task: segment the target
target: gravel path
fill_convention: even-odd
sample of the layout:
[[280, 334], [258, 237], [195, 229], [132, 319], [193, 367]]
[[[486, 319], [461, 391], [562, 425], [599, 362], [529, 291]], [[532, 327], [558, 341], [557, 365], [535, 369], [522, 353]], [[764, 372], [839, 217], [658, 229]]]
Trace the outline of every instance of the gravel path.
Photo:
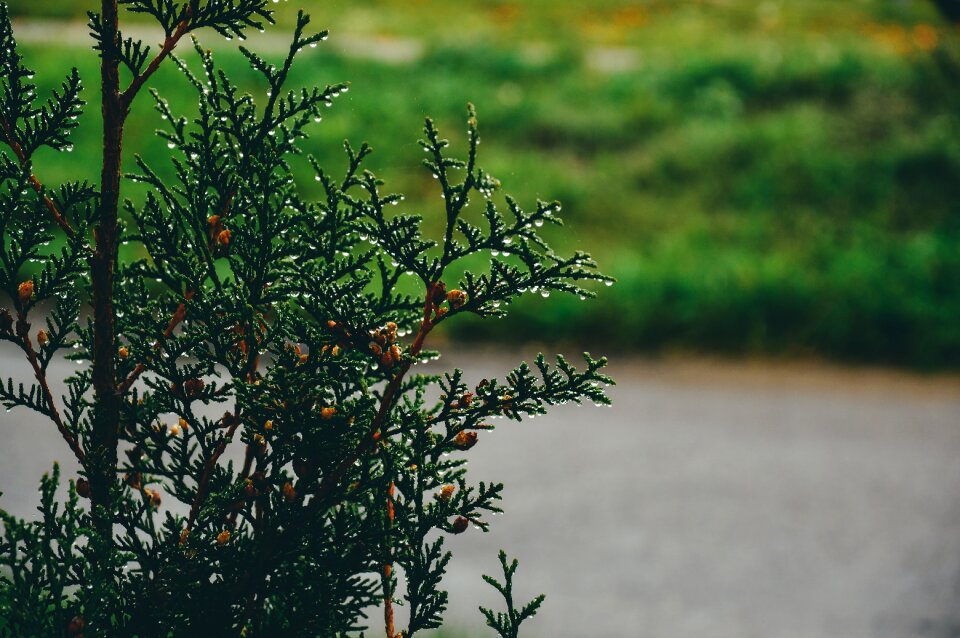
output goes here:
[[[493, 531], [485, 535], [473, 530], [450, 540], [456, 552], [449, 578], [451, 625], [486, 637], [476, 605], [494, 603], [478, 574], [495, 573], [497, 548], [520, 558], [519, 595], [548, 594], [542, 613], [530, 623], [527, 637], [684, 638], [943, 638], [960, 636], [960, 380], [954, 378], [925, 379], [892, 373], [738, 364], [621, 362], [615, 366], [614, 409], [567, 407], [528, 423], [503, 423], [472, 451], [473, 481], [493, 479], [506, 483], [506, 516], [495, 518]], [[52, 458], [69, 459], [53, 428], [20, 410], [1, 416], [0, 504], [17, 514], [28, 514], [35, 505], [37, 480]], [[474, 378], [502, 374], [518, 356], [473, 354], [470, 358]], [[0, 370], [21, 364], [0, 351]], [[443, 361], [446, 366], [468, 363], [462, 358]]]

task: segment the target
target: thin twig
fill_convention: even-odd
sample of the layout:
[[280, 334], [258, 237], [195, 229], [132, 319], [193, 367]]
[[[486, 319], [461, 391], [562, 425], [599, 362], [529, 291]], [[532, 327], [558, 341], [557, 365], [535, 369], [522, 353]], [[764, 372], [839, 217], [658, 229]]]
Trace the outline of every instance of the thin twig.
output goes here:
[[[19, 344], [24, 351], [37, 379], [50, 412], [49, 416], [54, 423], [81, 465], [85, 466], [86, 459], [85, 454], [77, 440], [65, 425], [55, 403], [45, 372], [41, 366], [28, 334], [23, 334]], [[19, 323], [26, 325], [26, 316], [21, 309], [18, 313]]]
[[435, 308], [433, 297], [435, 285], [431, 284], [427, 288], [423, 317], [420, 328], [410, 348], [409, 357], [401, 364], [397, 373], [391, 380], [384, 391], [377, 413], [367, 433], [353, 451], [341, 461], [331, 473], [325, 475], [315, 493], [315, 502], [318, 502], [337, 485], [346, 473], [365, 452], [376, 444], [380, 437], [380, 430], [392, 407], [394, 399], [401, 386], [403, 379], [422, 348], [427, 335], [433, 327], [431, 316]]
[[[42, 195], [44, 205], [50, 213], [56, 223], [66, 234], [71, 239], [76, 238], [76, 232], [68, 222], [51, 198], [45, 194]], [[2, 125], [5, 141], [14, 152], [21, 166], [25, 166], [29, 159], [16, 139], [10, 126], [6, 119], [0, 118], [0, 125]], [[44, 188], [42, 184], [35, 175], [31, 173], [27, 179], [32, 188], [39, 194], [44, 193]]]
[[[174, 330], [184, 319], [186, 315], [186, 307], [185, 302], [181, 302], [172, 316], [163, 334], [163, 339], [169, 339], [172, 335]], [[121, 395], [127, 392], [140, 375], [145, 371], [146, 365], [140, 361], [122, 383], [118, 385], [117, 393]], [[186, 301], [190, 301], [194, 295], [194, 290], [188, 290], [185, 295]], [[161, 346], [163, 342], [159, 341], [153, 345], [154, 350], [158, 350]]]
[[[236, 414], [232, 415], [233, 421], [230, 425], [226, 435], [218, 443], [211, 457], [207, 459], [188, 518], [186, 529], [191, 529], [199, 513], [200, 508], [208, 493], [208, 485], [213, 469], [231, 441], [234, 434], [242, 421], [239, 408], [237, 406]], [[259, 356], [254, 350], [255, 344], [248, 343], [248, 349], [249, 353], [246, 372], [244, 376], [248, 383], [252, 383], [258, 367]], [[251, 443], [247, 445], [247, 455], [252, 456]], [[244, 466], [249, 472], [249, 465], [246, 461]]]
[[[384, 613], [385, 629], [387, 638], [396, 638], [394, 619], [392, 583], [393, 561], [393, 555], [392, 548], [388, 546], [387, 551], [387, 560], [383, 566], [384, 608]], [[394, 482], [391, 482], [387, 494], [387, 514], [388, 534], [393, 525], [395, 515], [394, 502], [393, 502], [395, 486]]]
[[130, 84], [120, 97], [124, 107], [128, 108], [139, 91], [150, 77], [159, 67], [162, 62], [170, 54], [184, 34], [188, 32], [192, 15], [192, 8], [187, 5], [185, 18], [179, 22], [174, 32], [167, 37], [162, 44], [160, 51], [142, 72], [132, 79]]
[[[171, 317], [163, 334], [163, 339], [165, 340], [170, 338], [176, 328], [186, 317], [186, 307], [185, 303], [190, 301], [195, 296], [195, 290], [189, 288], [185, 294], [185, 302], [181, 302]], [[118, 393], [121, 395], [127, 392], [140, 375], [146, 370], [146, 366], [143, 362], [139, 362], [123, 382], [118, 385]], [[227, 195], [220, 217], [225, 217], [229, 211], [236, 195], [236, 188]], [[154, 350], [158, 350], [162, 345], [162, 341], [158, 341], [154, 346]], [[208, 251], [215, 240], [215, 238], [208, 239]]]
[[191, 529], [198, 515], [200, 507], [205, 499], [208, 485], [213, 469], [224, 452], [241, 422], [240, 416], [233, 416], [233, 420], [229, 427], [225, 436], [220, 439], [213, 453], [207, 460], [204, 467], [191, 508], [185, 530]]

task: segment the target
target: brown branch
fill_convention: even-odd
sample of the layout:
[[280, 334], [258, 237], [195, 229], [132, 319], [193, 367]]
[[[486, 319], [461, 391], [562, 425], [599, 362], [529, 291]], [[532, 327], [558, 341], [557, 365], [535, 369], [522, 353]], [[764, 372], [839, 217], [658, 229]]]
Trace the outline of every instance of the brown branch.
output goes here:
[[199, 510], [206, 496], [207, 488], [213, 469], [224, 452], [228, 444], [231, 440], [241, 422], [240, 417], [231, 415], [233, 419], [229, 426], [226, 434], [218, 443], [212, 455], [207, 459], [197, 488], [197, 492], [193, 501], [185, 529], [189, 532], [198, 516]]
[[[169, 339], [172, 335], [174, 330], [184, 319], [186, 315], [186, 307], [185, 302], [181, 302], [173, 314], [163, 334], [163, 339]], [[140, 361], [122, 383], [118, 385], [117, 393], [121, 395], [127, 392], [140, 375], [145, 371], [146, 365]], [[194, 290], [188, 290], [185, 295], [186, 301], [190, 301], [194, 295]], [[154, 350], [158, 350], [161, 346], [163, 342], [159, 341], [153, 345]]]
[[40, 365], [38, 358], [26, 329], [20, 331], [19, 326], [28, 327], [24, 313], [21, 309], [18, 313], [18, 332], [22, 332], [20, 346], [24, 351], [37, 379], [45, 401], [50, 411], [50, 416], [62, 436], [82, 466], [86, 465], [85, 454], [77, 440], [67, 428], [57, 408], [44, 370]]
[[150, 77], [156, 72], [160, 65], [176, 46], [181, 38], [189, 31], [192, 14], [192, 9], [187, 5], [185, 18], [179, 22], [174, 32], [166, 37], [159, 52], [142, 72], [135, 77], [127, 88], [120, 96], [123, 106], [128, 108], [139, 91]]
[[[90, 258], [91, 302], [93, 309], [93, 343], [91, 376], [95, 405], [88, 449], [93, 526], [106, 541], [97, 549], [95, 560], [104, 570], [113, 545], [112, 524], [113, 489], [117, 464], [121, 407], [121, 400], [117, 390], [116, 361], [116, 345], [114, 269], [116, 263], [119, 231], [118, 221], [123, 133], [126, 110], [119, 99], [119, 57], [113, 47], [105, 47], [100, 58], [100, 70], [102, 133], [102, 161], [100, 175], [100, 196], [96, 207], [94, 234], [95, 248]], [[101, 0], [102, 41], [116, 43], [119, 37], [118, 0]]]
[[[178, 306], [168, 323], [163, 335], [163, 339], [169, 339], [172, 335], [176, 327], [185, 319], [186, 313], [186, 305], [182, 302]], [[143, 362], [139, 362], [123, 382], [118, 385], [118, 394], [122, 395], [127, 392], [140, 375], [145, 371], [146, 366]], [[220, 217], [225, 217], [229, 211], [236, 194], [236, 188], [227, 195]], [[185, 301], [189, 301], [195, 296], [195, 290], [189, 288], [185, 295]], [[216, 241], [216, 237], [208, 239], [208, 249]], [[161, 346], [163, 342], [159, 341], [154, 346], [154, 350], [158, 350]]]
[[[76, 238], [76, 232], [67, 221], [51, 198], [45, 194], [42, 195], [44, 205], [50, 213], [56, 223], [67, 235], [71, 239]], [[0, 118], [0, 125], [2, 125], [5, 141], [14, 152], [17, 157], [21, 167], [25, 165], [29, 159], [16, 139], [10, 126], [6, 119]], [[44, 192], [44, 188], [42, 184], [35, 175], [31, 173], [28, 178], [28, 182], [38, 195]]]
[[[196, 519], [200, 508], [208, 493], [208, 485], [213, 469], [231, 441], [234, 434], [242, 421], [240, 414], [239, 406], [235, 406], [236, 414], [231, 416], [233, 420], [230, 424], [226, 435], [218, 443], [211, 457], [207, 459], [188, 518], [186, 529], [190, 530]], [[247, 368], [245, 376], [248, 383], [253, 383], [258, 366], [259, 356], [255, 350], [255, 343], [248, 343], [248, 354]], [[244, 464], [244, 472], [249, 472], [252, 455], [252, 446], [247, 444], [247, 457]], [[252, 336], [248, 336], [251, 342], [256, 341]]]
[[[250, 476], [254, 454], [254, 449], [252, 444], [248, 443], [245, 450], [244, 462], [239, 477], [239, 481], [243, 481]], [[239, 510], [234, 510], [228, 517], [228, 525], [231, 529], [236, 525], [236, 521], [239, 515]]]
[[[410, 357], [401, 364], [397, 374], [392, 378], [384, 392], [378, 411], [367, 433], [353, 451], [330, 473], [324, 476], [308, 507], [315, 508], [324, 498], [340, 481], [358, 458], [381, 439], [380, 430], [393, 404], [394, 399], [402, 383], [403, 378], [422, 349], [426, 337], [434, 325], [430, 318], [439, 305], [433, 301], [434, 293], [441, 282], [427, 285], [423, 316], [419, 330], [410, 349]], [[389, 588], [385, 588], [385, 628], [392, 638], [397, 638], [393, 622], [393, 611]], [[267, 550], [268, 554], [283, 551], [285, 541], [294, 532], [292, 526], [281, 531]], [[239, 591], [247, 591], [247, 587], [253, 580], [255, 576], [251, 568], [239, 582]], [[383, 574], [388, 579], [392, 573], [392, 564], [388, 561], [383, 568]], [[391, 498], [388, 502], [388, 518], [393, 519], [393, 503]], [[250, 606], [248, 597], [248, 616]]]
[[410, 348], [410, 357], [400, 364], [398, 372], [391, 380], [385, 390], [375, 417], [367, 433], [354, 450], [330, 473], [325, 475], [315, 493], [315, 502], [318, 502], [337, 485], [346, 473], [362, 455], [379, 441], [381, 428], [392, 407], [394, 399], [414, 359], [421, 351], [426, 337], [434, 325], [430, 318], [437, 306], [433, 300], [434, 291], [438, 284], [430, 284], [427, 288], [424, 306], [424, 313], [418, 333]]
[[[391, 582], [392, 578], [393, 564], [392, 548], [388, 547], [388, 560], [383, 566], [384, 606], [384, 614], [385, 630], [387, 638], [396, 638], [397, 635], [395, 629]], [[387, 494], [387, 511], [388, 531], [393, 525], [395, 514], [394, 503], [393, 501], [395, 486], [394, 482], [391, 482]]]
[[[391, 380], [384, 392], [376, 415], [367, 433], [354, 450], [331, 473], [324, 476], [316, 492], [312, 503], [320, 503], [323, 499], [340, 481], [346, 473], [362, 455], [380, 441], [382, 427], [393, 406], [393, 402], [405, 376], [417, 355], [421, 352], [426, 338], [434, 324], [430, 318], [439, 305], [434, 301], [434, 294], [441, 283], [428, 284], [425, 296], [423, 316], [419, 330], [410, 348], [409, 357], [401, 364], [397, 373]], [[390, 585], [393, 569], [392, 557], [383, 565], [382, 572], [384, 591], [384, 623], [387, 638], [396, 638], [392, 594]], [[387, 519], [392, 526], [394, 518], [394, 485], [392, 481], [387, 496]]]

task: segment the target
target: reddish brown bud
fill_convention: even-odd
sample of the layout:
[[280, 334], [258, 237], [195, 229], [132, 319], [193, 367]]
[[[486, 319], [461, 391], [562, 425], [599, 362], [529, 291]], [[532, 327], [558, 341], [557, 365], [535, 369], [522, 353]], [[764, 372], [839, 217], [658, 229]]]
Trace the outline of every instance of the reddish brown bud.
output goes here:
[[465, 531], [468, 527], [469, 523], [468, 519], [462, 516], [458, 516], [454, 521], [452, 525], [452, 533], [459, 534]]
[[194, 378], [184, 382], [184, 390], [188, 397], [192, 397], [197, 395], [202, 392], [205, 386], [205, 382], [202, 379]]
[[284, 498], [287, 502], [291, 502], [296, 499], [296, 491], [291, 483], [287, 480], [282, 487], [282, 493]]
[[148, 488], [144, 488], [143, 491], [144, 495], [145, 495], [150, 506], [155, 508], [159, 507], [162, 501], [159, 491]]
[[454, 485], [443, 485], [440, 491], [439, 495], [440, 501], [448, 502], [451, 498], [456, 488]]
[[214, 227], [218, 225], [220, 220], [220, 216], [215, 214], [208, 217], [208, 226]]
[[456, 447], [461, 450], [468, 450], [474, 446], [477, 443], [478, 437], [477, 433], [473, 431], [462, 431], [456, 435], [453, 442]]
[[68, 625], [67, 631], [70, 638], [77, 638], [85, 628], [86, 625], [84, 617], [78, 615], [71, 619]]
[[26, 304], [33, 297], [34, 291], [34, 284], [32, 280], [28, 280], [21, 283], [18, 287], [18, 296], [21, 303]]
[[230, 539], [230, 532], [227, 530], [223, 530], [218, 534], [216, 538], [216, 542], [221, 546], [227, 543]]
[[460, 307], [466, 303], [467, 299], [466, 293], [458, 289], [456, 289], [448, 292], [446, 297], [451, 307], [455, 309]]
[[121, 359], [126, 359], [129, 355], [129, 351], [127, 347], [125, 346], [121, 346], [118, 350], [118, 354]]
[[446, 285], [441, 281], [436, 281], [431, 288], [431, 301], [435, 306], [439, 306], [446, 298]]
[[217, 242], [222, 245], [229, 245], [231, 238], [231, 232], [228, 228], [219, 232], [217, 236]]
[[126, 474], [125, 479], [126, 484], [135, 489], [139, 490], [141, 486], [141, 474], [138, 472]]
[[91, 488], [90, 484], [88, 480], [83, 478], [79, 478], [75, 484], [75, 490], [78, 496], [85, 498], [89, 498], [91, 494]]
[[46, 345], [48, 342], [48, 333], [44, 330], [40, 329], [37, 334], [37, 340], [39, 345], [42, 346]]
[[336, 407], [322, 407], [321, 410], [321, 418], [324, 420], [328, 420], [332, 418], [336, 413]]

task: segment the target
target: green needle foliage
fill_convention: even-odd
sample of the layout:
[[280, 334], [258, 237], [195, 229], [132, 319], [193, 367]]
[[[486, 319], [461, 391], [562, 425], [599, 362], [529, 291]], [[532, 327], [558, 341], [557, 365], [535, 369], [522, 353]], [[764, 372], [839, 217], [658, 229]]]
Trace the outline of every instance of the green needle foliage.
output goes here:
[[513, 577], [518, 567], [518, 561], [515, 559], [508, 563], [507, 554], [501, 550], [499, 556], [504, 578], [502, 583], [487, 575], [482, 576], [484, 580], [498, 591], [504, 599], [507, 609], [506, 613], [502, 612], [495, 612], [482, 606], [479, 608], [489, 626], [495, 630], [501, 638], [517, 638], [519, 634], [519, 629], [522, 622], [535, 615], [546, 597], [541, 594], [519, 609], [515, 607], [513, 596]]
[[[371, 147], [345, 143], [344, 169], [330, 170], [308, 161], [325, 194], [318, 202], [301, 198], [292, 176], [303, 138], [348, 85], [288, 89], [287, 76], [296, 58], [328, 37], [307, 31], [309, 18], [300, 13], [287, 56], [277, 66], [240, 47], [267, 90], [265, 99], [242, 93], [195, 40], [196, 60], [180, 60], [171, 54], [181, 37], [203, 26], [233, 38], [272, 20], [264, 0], [126, 0], [118, 7], [154, 16], [167, 37], [158, 51], [120, 34], [117, 3], [103, 0], [100, 14], [89, 14], [94, 46], [101, 56], [104, 136], [102, 184], [43, 185], [32, 158], [39, 147], [70, 151], [69, 135], [82, 104], [76, 70], [49, 100], [40, 103], [16, 46], [5, 6], [0, 5], [0, 115], [6, 149], [0, 156], [0, 284], [13, 306], [0, 312], [0, 338], [23, 351], [31, 381], [0, 385], [0, 403], [35, 410], [53, 421], [82, 468], [64, 500], [58, 498], [59, 468], [43, 479], [39, 521], [24, 521], [4, 513], [0, 550], [0, 636], [362, 636], [379, 608], [387, 637], [410, 636], [441, 625], [448, 598], [440, 585], [451, 557], [444, 536], [488, 527], [487, 516], [498, 513], [502, 484], [467, 481], [466, 455], [496, 418], [521, 419], [569, 401], [606, 404], [604, 361], [586, 355], [580, 369], [558, 356], [470, 386], [459, 369], [439, 376], [414, 372], [414, 367], [438, 356], [426, 348], [436, 326], [465, 314], [499, 318], [520, 294], [570, 293], [590, 297], [589, 282], [607, 282], [587, 254], [558, 255], [542, 240], [540, 226], [559, 223], [559, 203], [538, 202], [531, 209], [497, 193], [501, 184], [477, 165], [478, 129], [473, 106], [467, 110], [467, 159], [456, 159], [430, 119], [424, 126], [424, 165], [438, 180], [446, 232], [436, 240], [421, 233], [421, 217], [405, 211], [398, 196], [363, 166]], [[167, 58], [181, 70], [194, 104], [171, 104], [154, 92], [177, 179], [165, 180], [143, 159], [127, 179], [141, 184], [145, 197], [120, 201], [120, 143], [126, 116], [149, 77]], [[513, 636], [542, 599], [515, 613], [511, 591], [512, 567], [503, 556], [508, 617], [487, 617], [502, 636]], [[48, 364], [63, 356], [80, 364], [60, 398], [50, 390]], [[476, 254], [489, 256], [485, 272], [463, 272], [460, 261]], [[127, 241], [139, 247], [139, 259], [119, 261], [116, 248]], [[393, 604], [406, 605], [407, 626], [398, 628]], [[242, 451], [242, 462], [225, 462], [230, 446]]]

